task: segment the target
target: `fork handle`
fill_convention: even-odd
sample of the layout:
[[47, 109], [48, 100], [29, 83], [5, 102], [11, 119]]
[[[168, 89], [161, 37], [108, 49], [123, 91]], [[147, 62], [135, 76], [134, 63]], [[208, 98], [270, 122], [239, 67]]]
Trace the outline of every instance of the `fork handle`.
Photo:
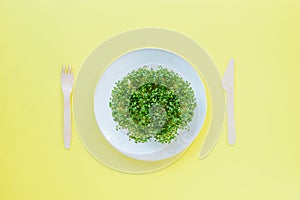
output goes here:
[[66, 149], [70, 149], [71, 135], [71, 129], [72, 131], [71, 122], [71, 112], [70, 99], [70, 95], [64, 95], [64, 136], [63, 134], [64, 140], [64, 145]]

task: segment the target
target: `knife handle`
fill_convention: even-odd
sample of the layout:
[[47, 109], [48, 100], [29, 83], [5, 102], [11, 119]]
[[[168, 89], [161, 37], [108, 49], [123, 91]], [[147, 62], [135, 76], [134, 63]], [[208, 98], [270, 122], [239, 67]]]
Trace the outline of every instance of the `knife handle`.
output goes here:
[[227, 118], [228, 122], [227, 125], [228, 143], [230, 145], [234, 145], [236, 142], [236, 131], [235, 127], [234, 110], [234, 97], [233, 93], [231, 94], [226, 93], [227, 99]]

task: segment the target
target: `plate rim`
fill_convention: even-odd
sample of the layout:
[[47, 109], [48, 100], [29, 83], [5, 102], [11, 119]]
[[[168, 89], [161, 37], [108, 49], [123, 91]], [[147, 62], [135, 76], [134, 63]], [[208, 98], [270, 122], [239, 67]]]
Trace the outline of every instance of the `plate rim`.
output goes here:
[[[139, 161], [125, 157], [121, 154], [109, 146], [105, 145], [96, 149], [90, 141], [89, 134], [88, 132], [97, 132], [92, 122], [86, 126], [84, 116], [82, 115], [94, 115], [90, 111], [90, 107], [81, 105], [83, 103], [78, 98], [89, 93], [85, 91], [85, 88], [94, 82], [90, 80], [86, 80], [87, 73], [92, 67], [94, 71], [95, 66], [89, 66], [87, 70], [86, 65], [91, 64], [91, 58], [93, 58], [96, 51], [98, 53], [102, 51], [108, 58], [101, 60], [108, 64], [113, 58], [110, 59], [111, 55], [106, 53], [106, 48], [115, 43], [121, 41], [127, 46], [122, 48], [122, 50], [114, 49], [114, 54], [122, 53], [143, 47], [154, 47], [158, 48], [163, 47], [167, 49], [175, 51], [181, 54], [181, 56], [197, 65], [204, 62], [199, 60], [200, 57], [204, 57], [208, 65], [205, 70], [213, 71], [210, 77], [208, 77], [200, 71], [203, 71], [197, 66], [196, 70], [201, 74], [208, 89], [208, 93], [212, 103], [211, 120], [207, 123], [208, 129], [205, 138], [203, 145], [202, 143], [200, 158], [203, 158], [209, 154], [219, 140], [221, 131], [223, 127], [225, 118], [225, 94], [222, 87], [220, 74], [214, 64], [211, 58], [204, 49], [192, 39], [181, 33], [168, 29], [151, 27], [153, 28], [139, 28], [118, 33], [109, 38], [92, 49], [82, 63], [75, 83], [75, 89], [72, 95], [74, 97], [72, 103], [73, 112], [76, 130], [81, 143], [90, 155], [96, 160], [107, 167], [120, 172], [131, 173], [147, 173], [159, 170], [168, 166], [169, 166], [181, 157], [185, 151], [181, 154], [173, 158], [158, 162], [153, 162]], [[168, 43], [168, 39], [178, 39], [183, 46], [180, 50], [172, 44]], [[145, 35], [151, 37], [151, 41], [141, 41], [139, 37], [137, 42], [135, 36], [141, 37]], [[216, 114], [216, 110], [221, 112], [218, 119], [213, 121], [213, 115]], [[130, 44], [123, 39], [128, 39], [134, 42], [134, 44]], [[214, 103], [219, 96], [222, 101], [218, 101], [216, 106]], [[212, 81], [216, 81], [217, 85], [212, 87]], [[95, 72], [100, 74], [103, 71], [101, 69]], [[111, 157], [118, 160], [118, 162], [114, 162]], [[217, 89], [218, 91], [211, 91], [211, 89]], [[185, 52], [187, 47], [190, 52]], [[218, 125], [212, 130], [213, 125]], [[209, 136], [210, 132], [214, 135]], [[162, 37], [167, 40], [161, 40]], [[208, 67], [212, 67], [212, 69], [207, 69]], [[179, 45], [177, 41], [175, 45]], [[191, 53], [191, 49], [195, 51]], [[81, 110], [84, 114], [80, 114]], [[103, 140], [100, 138], [95, 138], [98, 139]]]

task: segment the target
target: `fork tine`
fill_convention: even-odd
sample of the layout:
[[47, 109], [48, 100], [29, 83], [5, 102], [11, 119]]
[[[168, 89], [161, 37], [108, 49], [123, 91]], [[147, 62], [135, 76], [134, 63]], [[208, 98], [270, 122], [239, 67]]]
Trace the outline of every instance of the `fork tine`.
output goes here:
[[64, 74], [66, 71], [66, 65], [62, 65], [62, 73]]
[[68, 73], [71, 74], [72, 73], [72, 69], [71, 65], [68, 65]]

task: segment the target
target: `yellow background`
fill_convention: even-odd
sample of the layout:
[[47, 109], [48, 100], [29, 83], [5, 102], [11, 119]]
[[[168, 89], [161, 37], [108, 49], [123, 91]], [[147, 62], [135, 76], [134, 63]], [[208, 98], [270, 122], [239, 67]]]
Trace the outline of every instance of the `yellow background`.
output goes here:
[[[0, 187], [0, 200], [28, 199], [32, 200], [49, 199], [174, 199], [300, 199], [300, 94], [299, 85], [300, 63], [299, 59], [300, 45], [300, 2], [296, 0], [254, 0], [250, 1], [232, 0], [213, 0], [209, 1], [193, 0], [164, 0], [93, 1], [77, 0], [69, 1], [47, 0], [31, 0], [25, 1], [1, 0], [0, 5]], [[74, 128], [71, 151], [66, 151], [63, 147], [62, 133], [63, 107], [60, 83], [60, 66], [65, 63], [72, 64], [77, 73], [82, 62], [97, 45], [110, 37], [121, 32], [142, 27], [157, 27], [168, 28], [187, 35], [206, 49], [222, 74], [230, 58], [236, 58], [236, 108], [237, 146], [231, 147], [227, 146], [225, 129], [214, 151], [204, 160], [197, 159], [201, 143], [196, 141], [180, 160], [163, 170], [148, 174], [134, 175], [117, 172], [104, 166], [90, 156], [81, 144]]]

